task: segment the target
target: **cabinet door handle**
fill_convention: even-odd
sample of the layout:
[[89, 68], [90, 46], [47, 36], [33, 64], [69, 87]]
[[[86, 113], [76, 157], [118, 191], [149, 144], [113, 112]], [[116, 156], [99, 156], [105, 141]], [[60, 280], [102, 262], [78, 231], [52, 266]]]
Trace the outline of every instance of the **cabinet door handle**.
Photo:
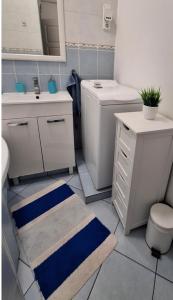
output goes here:
[[22, 126], [27, 126], [28, 124], [28, 122], [22, 122], [18, 123], [8, 123], [7, 125], [11, 127]]
[[47, 120], [47, 123], [56, 123], [65, 122], [65, 119], [58, 119], [54, 120]]

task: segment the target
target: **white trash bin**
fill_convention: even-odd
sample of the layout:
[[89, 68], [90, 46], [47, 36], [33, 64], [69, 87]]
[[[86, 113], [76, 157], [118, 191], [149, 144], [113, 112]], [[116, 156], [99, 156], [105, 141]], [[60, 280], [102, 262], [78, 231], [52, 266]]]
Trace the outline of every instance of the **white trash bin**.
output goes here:
[[157, 203], [152, 206], [150, 211], [150, 215], [147, 227], [146, 234], [146, 241], [149, 247], [157, 250], [162, 254], [167, 253], [171, 245], [173, 237], [173, 209], [167, 205], [162, 203]]

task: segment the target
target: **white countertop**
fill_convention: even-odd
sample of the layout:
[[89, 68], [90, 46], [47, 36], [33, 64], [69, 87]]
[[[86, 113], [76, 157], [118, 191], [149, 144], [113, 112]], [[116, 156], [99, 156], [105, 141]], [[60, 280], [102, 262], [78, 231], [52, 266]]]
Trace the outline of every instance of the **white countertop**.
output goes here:
[[[32, 104], [45, 103], [49, 103], [54, 102], [52, 103], [59, 102], [72, 102], [73, 100], [68, 92], [69, 91], [59, 91], [55, 94], [51, 94], [47, 92], [43, 92], [38, 95], [34, 94], [33, 92], [27, 92], [26, 94], [22, 93], [4, 93], [2, 96], [2, 103], [3, 105], [22, 104]], [[39, 98], [40, 99], [35, 98], [38, 96]]]
[[1, 178], [2, 182], [2, 187], [6, 179], [9, 166], [9, 151], [6, 143], [4, 139], [2, 137], [1, 140], [1, 160], [2, 180]]
[[157, 115], [155, 120], [147, 120], [144, 118], [143, 111], [139, 111], [140, 112], [114, 113], [116, 114], [114, 114], [116, 118], [120, 120], [121, 121], [134, 132], [137, 134], [141, 133], [145, 134], [144, 133], [160, 131], [172, 131], [173, 134], [173, 121], [167, 118], [162, 115], [158, 114]]

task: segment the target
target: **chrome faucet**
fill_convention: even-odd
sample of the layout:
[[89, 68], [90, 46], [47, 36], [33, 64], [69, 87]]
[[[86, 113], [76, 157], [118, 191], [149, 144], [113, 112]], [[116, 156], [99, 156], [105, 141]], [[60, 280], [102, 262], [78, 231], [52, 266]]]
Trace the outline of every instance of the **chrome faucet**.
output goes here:
[[40, 94], [40, 89], [39, 84], [38, 77], [33, 77], [34, 90], [33, 88], [33, 90], [35, 94]]

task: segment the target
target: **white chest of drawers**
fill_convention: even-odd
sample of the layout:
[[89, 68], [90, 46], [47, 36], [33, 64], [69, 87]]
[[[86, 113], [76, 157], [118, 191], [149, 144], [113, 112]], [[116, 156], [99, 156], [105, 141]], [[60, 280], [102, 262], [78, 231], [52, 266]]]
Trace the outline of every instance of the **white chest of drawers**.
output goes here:
[[117, 125], [115, 144], [114, 169], [112, 191], [112, 201], [118, 213], [125, 230], [125, 234], [129, 234], [130, 230], [143, 225], [147, 222], [150, 208], [153, 203], [163, 201], [165, 194], [171, 167], [173, 160], [173, 121], [170, 120], [160, 115], [159, 114], [155, 120], [145, 120], [143, 116], [143, 112], [131, 112], [129, 113], [121, 113], [115, 114]]

